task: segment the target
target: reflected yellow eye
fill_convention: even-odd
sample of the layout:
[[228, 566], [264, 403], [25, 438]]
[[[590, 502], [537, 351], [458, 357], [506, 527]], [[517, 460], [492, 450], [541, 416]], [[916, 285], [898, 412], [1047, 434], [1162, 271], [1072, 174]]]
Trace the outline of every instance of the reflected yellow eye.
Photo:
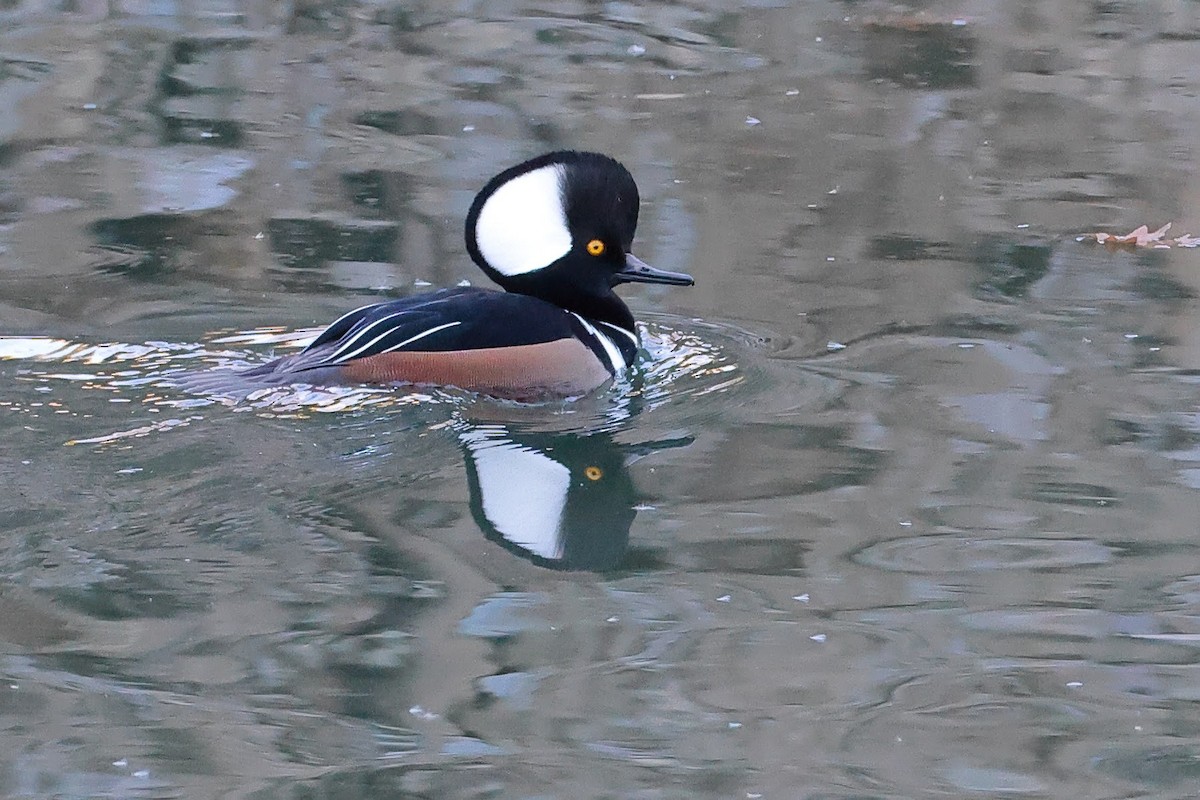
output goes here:
[[[599, 481], [603, 476], [603, 472], [601, 468], [593, 465], [585, 468], [584, 473], [588, 480], [593, 481]], [[590, 244], [589, 246], [589, 252], [590, 250]]]
[[593, 256], [599, 256], [603, 254], [606, 248], [604, 243], [598, 239], [593, 239], [586, 244], [586, 249], [589, 254]]

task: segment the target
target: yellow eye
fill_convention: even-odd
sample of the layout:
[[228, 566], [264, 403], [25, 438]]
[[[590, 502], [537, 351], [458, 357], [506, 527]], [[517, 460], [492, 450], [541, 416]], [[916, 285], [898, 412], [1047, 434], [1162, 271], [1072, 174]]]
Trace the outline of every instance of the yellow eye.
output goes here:
[[[603, 471], [598, 467], [593, 465], [585, 468], [584, 473], [588, 480], [593, 481], [599, 481], [603, 476]], [[590, 251], [590, 244], [589, 249]]]
[[593, 256], [599, 256], [603, 254], [606, 248], [604, 243], [598, 239], [593, 239], [586, 244], [586, 249], [589, 254]]

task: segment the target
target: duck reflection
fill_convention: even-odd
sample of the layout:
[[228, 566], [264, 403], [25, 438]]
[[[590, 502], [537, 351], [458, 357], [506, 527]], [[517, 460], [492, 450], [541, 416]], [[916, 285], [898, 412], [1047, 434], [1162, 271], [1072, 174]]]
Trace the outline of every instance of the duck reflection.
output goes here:
[[563, 570], [607, 571], [618, 567], [627, 551], [630, 527], [636, 515], [637, 495], [627, 467], [642, 456], [656, 450], [689, 445], [692, 439], [676, 439], [635, 446], [618, 445], [608, 433], [578, 434], [520, 430], [504, 424], [483, 424], [459, 427], [457, 434], [465, 456], [472, 514], [486, 536], [512, 552], [540, 566]]

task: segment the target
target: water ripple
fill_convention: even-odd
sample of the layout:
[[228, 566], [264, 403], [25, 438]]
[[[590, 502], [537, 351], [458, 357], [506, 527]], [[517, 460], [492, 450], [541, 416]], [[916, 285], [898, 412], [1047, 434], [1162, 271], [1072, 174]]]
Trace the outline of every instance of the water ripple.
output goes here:
[[[461, 391], [429, 387], [327, 386], [265, 386], [235, 398], [217, 391], [186, 394], [174, 388], [175, 379], [198, 370], [239, 370], [264, 361], [263, 347], [292, 350], [306, 346], [318, 332], [315, 328], [290, 331], [275, 326], [216, 333], [201, 343], [90, 343], [50, 337], [0, 336], [0, 361], [29, 362], [17, 372], [18, 379], [47, 386], [60, 382], [109, 395], [109, 402], [136, 402], [161, 409], [192, 411], [218, 404], [268, 417], [294, 418], [439, 404], [486, 416], [502, 415], [536, 430], [548, 429], [558, 433], [611, 431], [636, 414], [669, 404], [692, 404], [707, 396], [730, 392], [744, 385], [746, 378], [735, 354], [755, 339], [752, 335], [729, 328], [662, 320], [642, 327], [647, 358], [605, 390], [580, 398], [529, 405], [495, 400]], [[198, 418], [184, 415], [70, 441], [81, 444], [103, 444], [184, 426]]]
[[942, 534], [899, 538], [871, 544], [851, 557], [859, 563], [890, 571], [936, 575], [951, 572], [976, 572], [982, 570], [1041, 570], [1100, 565], [1111, 561], [1119, 550], [1088, 539], [1013, 537], [985, 539], [959, 534]]

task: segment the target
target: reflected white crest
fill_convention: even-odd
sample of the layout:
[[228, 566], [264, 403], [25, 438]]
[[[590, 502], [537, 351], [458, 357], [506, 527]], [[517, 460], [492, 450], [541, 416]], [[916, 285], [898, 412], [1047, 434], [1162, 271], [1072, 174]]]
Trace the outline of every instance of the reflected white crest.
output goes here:
[[536, 555], [550, 559], [562, 558], [561, 522], [571, 482], [570, 469], [545, 454], [506, 440], [504, 430], [484, 427], [460, 433], [460, 439], [467, 444], [476, 470], [483, 513], [499, 534], [509, 541]]
[[485, 202], [478, 217], [474, 234], [479, 251], [490, 266], [503, 275], [512, 276], [524, 274], [547, 266], [570, 252], [572, 241], [563, 206], [562, 192], [563, 166], [552, 164], [518, 176], [501, 185]]

